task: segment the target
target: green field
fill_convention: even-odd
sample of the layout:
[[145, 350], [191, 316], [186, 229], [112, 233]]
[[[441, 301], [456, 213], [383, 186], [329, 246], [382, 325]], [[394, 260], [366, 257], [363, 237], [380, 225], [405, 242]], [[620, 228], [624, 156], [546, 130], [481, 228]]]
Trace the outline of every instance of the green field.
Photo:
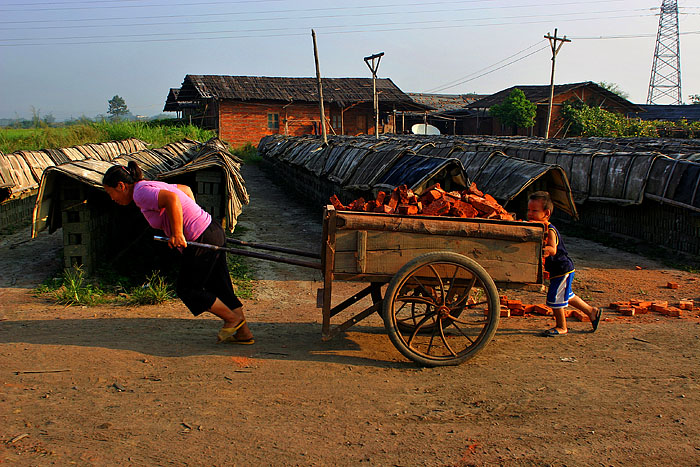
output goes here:
[[211, 130], [204, 130], [192, 125], [182, 125], [178, 122], [166, 120], [149, 122], [94, 122], [61, 127], [47, 127], [32, 129], [22, 129], [4, 128], [0, 129], [0, 152], [9, 153], [21, 150], [35, 150], [60, 148], [125, 139], [133, 137], [151, 144], [152, 147], [161, 147], [169, 143], [187, 138], [199, 141], [205, 141], [215, 136], [215, 132]]

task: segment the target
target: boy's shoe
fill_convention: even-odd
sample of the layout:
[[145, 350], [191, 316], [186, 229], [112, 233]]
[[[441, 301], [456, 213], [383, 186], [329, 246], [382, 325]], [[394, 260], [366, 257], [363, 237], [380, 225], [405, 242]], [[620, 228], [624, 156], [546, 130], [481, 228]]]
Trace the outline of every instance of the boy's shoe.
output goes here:
[[602, 308], [597, 308], [597, 313], [595, 317], [592, 321], [593, 332], [595, 332], [597, 329], [603, 313]]
[[561, 332], [555, 328], [552, 328], [545, 331], [543, 331], [542, 335], [546, 337], [557, 337], [562, 336], [567, 334], [568, 332], [561, 333], [563, 332]]

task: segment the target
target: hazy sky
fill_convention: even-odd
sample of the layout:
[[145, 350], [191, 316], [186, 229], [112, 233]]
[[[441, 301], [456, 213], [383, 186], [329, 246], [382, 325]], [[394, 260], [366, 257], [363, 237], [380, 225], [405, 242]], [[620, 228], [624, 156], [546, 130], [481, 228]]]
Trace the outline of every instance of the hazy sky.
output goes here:
[[[108, 100], [116, 94], [123, 97], [132, 113], [150, 116], [161, 112], [170, 87], [179, 87], [187, 74], [315, 77], [311, 30], [316, 30], [322, 76], [331, 77], [371, 77], [362, 57], [385, 51], [378, 76], [392, 79], [404, 92], [492, 93], [517, 84], [550, 84], [551, 51], [543, 36], [558, 27], [558, 35], [573, 39], [563, 46], [557, 58], [556, 84], [589, 81], [615, 83], [637, 103], [646, 103], [659, 18], [660, 0], [538, 0], [359, 1], [349, 0], [0, 0], [0, 118], [31, 117], [32, 107], [44, 115], [51, 113], [58, 119], [106, 114]], [[679, 0], [683, 101], [691, 94], [700, 94], [700, 1]]]

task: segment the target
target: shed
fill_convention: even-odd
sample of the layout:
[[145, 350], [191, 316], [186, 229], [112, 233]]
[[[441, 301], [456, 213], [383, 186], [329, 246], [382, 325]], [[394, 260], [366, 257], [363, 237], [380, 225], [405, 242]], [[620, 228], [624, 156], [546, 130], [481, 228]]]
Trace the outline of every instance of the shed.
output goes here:
[[[272, 134], [297, 135], [321, 134], [318, 104], [319, 96], [316, 78], [306, 78], [206, 75], [186, 75], [180, 88], [170, 90], [163, 111], [180, 111], [183, 118], [205, 128], [217, 130], [220, 138], [235, 146], [250, 143], [257, 145], [262, 137]], [[325, 107], [325, 118], [329, 134], [345, 135], [374, 134], [373, 83], [371, 78], [324, 78], [322, 82]], [[388, 78], [376, 79], [380, 118], [380, 133], [395, 131], [394, 111], [423, 110], [429, 107], [416, 103]]]
[[229, 231], [233, 230], [243, 205], [250, 201], [240, 171], [241, 161], [230, 153], [224, 143], [215, 138], [205, 143], [189, 140], [184, 140], [156, 149], [146, 149], [107, 161], [92, 159], [71, 162], [47, 168], [42, 176], [33, 217], [32, 236], [47, 228], [52, 232], [63, 227], [64, 266], [84, 265], [91, 274], [99, 261], [111, 255], [118, 255], [130, 247], [133, 239], [138, 238], [150, 229], [135, 206], [121, 207], [112, 202], [102, 188], [102, 179], [106, 171], [115, 164], [127, 165], [129, 161], [136, 161], [142, 169], [146, 178], [190, 185], [198, 203]]
[[[466, 127], [475, 134], [510, 135], [514, 134], [530, 136], [565, 137], [567, 128], [561, 113], [561, 107], [564, 102], [571, 100], [577, 100], [592, 106], [598, 106], [610, 111], [625, 115], [642, 111], [641, 107], [591, 81], [584, 82], [555, 85], [552, 114], [549, 135], [545, 135], [547, 124], [547, 119], [550, 90], [550, 85], [520, 85], [509, 87], [489, 96], [466, 105], [466, 109], [478, 109], [479, 113], [475, 116], [467, 117]], [[537, 106], [534, 128], [530, 129], [518, 129], [506, 128], [496, 119], [488, 115], [488, 109], [503, 102], [508, 95], [516, 88], [522, 91], [527, 99]]]

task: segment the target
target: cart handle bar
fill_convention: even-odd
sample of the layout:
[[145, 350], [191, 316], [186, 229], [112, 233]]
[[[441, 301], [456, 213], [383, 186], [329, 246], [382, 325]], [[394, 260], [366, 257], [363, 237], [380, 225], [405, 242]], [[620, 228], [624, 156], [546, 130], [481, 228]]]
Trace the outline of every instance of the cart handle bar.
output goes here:
[[230, 238], [226, 238], [226, 242], [232, 244], [271, 251], [286, 253], [294, 255], [317, 259], [321, 259], [321, 255], [317, 253], [309, 252], [266, 244], [258, 243], [247, 242], [235, 239]]
[[[322, 267], [320, 263], [300, 260], [289, 258], [281, 257], [250, 251], [232, 248], [228, 248], [215, 245], [200, 243], [198, 242], [188, 241], [186, 245], [219, 251], [224, 251], [233, 254], [267, 260], [275, 262], [284, 263], [320, 270]], [[168, 243], [169, 239], [165, 237], [158, 236], [154, 236], [154, 240]]]

